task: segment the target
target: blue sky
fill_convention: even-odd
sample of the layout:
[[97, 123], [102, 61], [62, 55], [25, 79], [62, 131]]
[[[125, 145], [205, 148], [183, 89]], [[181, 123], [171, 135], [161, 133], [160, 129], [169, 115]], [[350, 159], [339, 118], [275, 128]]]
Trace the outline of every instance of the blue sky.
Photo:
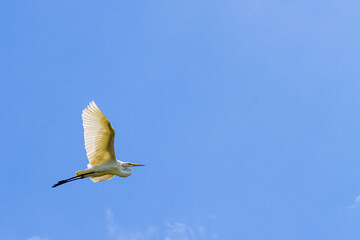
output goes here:
[[[75, 239], [134, 240], [162, 239], [166, 240], [309, 239], [360, 239], [360, 138], [360, 5], [359, 1], [146, 1], [1, 1], [0, 36], [0, 99], [2, 103], [0, 118], [0, 170], [0, 240], [52, 240]], [[91, 100], [95, 101], [116, 130], [115, 148], [117, 159], [143, 164], [147, 167], [134, 169], [132, 176], [94, 184], [89, 179], [70, 183], [52, 190], [51, 185], [86, 167], [87, 161], [83, 140], [81, 111]]]

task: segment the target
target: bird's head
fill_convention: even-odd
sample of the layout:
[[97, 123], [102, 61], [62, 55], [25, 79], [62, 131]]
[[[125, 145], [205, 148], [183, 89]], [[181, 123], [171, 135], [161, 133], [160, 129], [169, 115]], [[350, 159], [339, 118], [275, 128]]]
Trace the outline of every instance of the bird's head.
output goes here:
[[130, 167], [141, 166], [146, 166], [144, 165], [138, 164], [127, 162], [123, 162], [122, 165], [122, 167], [126, 168]]

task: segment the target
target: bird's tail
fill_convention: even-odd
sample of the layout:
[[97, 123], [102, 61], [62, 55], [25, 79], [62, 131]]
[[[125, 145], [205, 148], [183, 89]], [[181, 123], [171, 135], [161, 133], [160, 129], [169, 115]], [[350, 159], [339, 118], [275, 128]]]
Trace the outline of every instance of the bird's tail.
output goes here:
[[81, 170], [76, 172], [76, 176], [87, 175], [95, 172], [91, 169], [84, 169], [86, 170]]
[[86, 171], [90, 169], [87, 169], [85, 170], [81, 170], [83, 171], [76, 172], [76, 176], [63, 180], [60, 181], [52, 186], [52, 188], [56, 187], [63, 184], [77, 180], [82, 179], [89, 176], [85, 176], [93, 173], [95, 172], [90, 171]]

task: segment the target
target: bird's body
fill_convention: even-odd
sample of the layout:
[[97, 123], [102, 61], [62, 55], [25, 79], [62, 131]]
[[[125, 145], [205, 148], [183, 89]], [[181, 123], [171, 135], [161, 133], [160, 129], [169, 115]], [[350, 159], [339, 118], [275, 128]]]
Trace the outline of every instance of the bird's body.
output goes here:
[[120, 161], [116, 159], [114, 149], [114, 144], [115, 132], [110, 123], [93, 101], [83, 111], [82, 117], [83, 119], [84, 132], [85, 146], [89, 162], [87, 169], [76, 172], [76, 176], [60, 181], [52, 187], [55, 187], [65, 183], [84, 178], [90, 177], [93, 182], [98, 182], [110, 179], [116, 175], [120, 177], [127, 177], [131, 175], [132, 171], [130, 167], [139, 166], [145, 166], [143, 165]]
[[[131, 175], [132, 171], [132, 169], [128, 168], [124, 168], [123, 164], [125, 163], [119, 160], [115, 160], [108, 163], [101, 164], [93, 166], [90, 164], [88, 164], [88, 169], [84, 170], [86, 171], [90, 171], [95, 172], [89, 176], [92, 178], [94, 178], [102, 176], [105, 174], [112, 175], [116, 175], [120, 177], [127, 177]], [[81, 171], [79, 171], [75, 174], [80, 175]], [[93, 181], [96, 182], [98, 181]]]

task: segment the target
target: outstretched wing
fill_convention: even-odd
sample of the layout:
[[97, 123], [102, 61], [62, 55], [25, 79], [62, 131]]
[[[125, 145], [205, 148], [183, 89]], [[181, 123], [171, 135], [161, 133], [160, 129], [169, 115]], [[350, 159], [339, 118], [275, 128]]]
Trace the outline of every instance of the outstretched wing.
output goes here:
[[106, 174], [108, 175], [104, 175], [99, 177], [90, 177], [90, 179], [94, 182], [98, 182], [106, 180], [109, 180], [115, 176], [111, 174]]
[[107, 118], [104, 115], [97, 106], [93, 100], [83, 111], [82, 115], [84, 131], [85, 146], [87, 154], [90, 164], [94, 166], [112, 161], [116, 161], [114, 149], [114, 142], [115, 132]]

